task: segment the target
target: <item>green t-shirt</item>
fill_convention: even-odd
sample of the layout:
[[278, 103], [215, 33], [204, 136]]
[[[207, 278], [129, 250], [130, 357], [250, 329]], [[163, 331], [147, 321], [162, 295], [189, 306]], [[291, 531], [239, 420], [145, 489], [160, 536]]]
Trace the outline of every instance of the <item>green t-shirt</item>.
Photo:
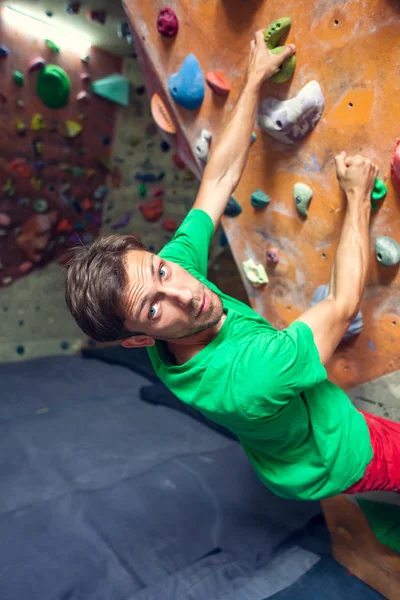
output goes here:
[[203, 349], [183, 365], [169, 363], [164, 342], [158, 342], [148, 350], [157, 375], [176, 396], [208, 417], [236, 434], [262, 482], [275, 493], [285, 498], [318, 499], [338, 494], [362, 478], [367, 465], [373, 459], [368, 429], [364, 417], [355, 408], [346, 394], [327, 379], [327, 373], [321, 362], [311, 329], [305, 323], [295, 322], [282, 331], [277, 330], [251, 308], [222, 292], [206, 279], [209, 243], [213, 234], [212, 219], [202, 210], [191, 210], [171, 241], [159, 252], [162, 258], [179, 264], [222, 298], [226, 319], [216, 337]]

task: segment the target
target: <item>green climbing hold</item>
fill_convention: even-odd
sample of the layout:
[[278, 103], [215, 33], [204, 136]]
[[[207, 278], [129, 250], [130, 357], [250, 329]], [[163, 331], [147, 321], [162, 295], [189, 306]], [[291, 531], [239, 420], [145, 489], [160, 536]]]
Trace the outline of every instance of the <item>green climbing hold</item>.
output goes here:
[[77, 166], [72, 166], [70, 169], [71, 172], [73, 176], [79, 177], [85, 174], [85, 170], [81, 167]]
[[50, 108], [55, 109], [63, 108], [68, 103], [71, 86], [71, 82], [67, 73], [59, 66], [50, 64], [45, 66], [38, 75], [37, 80], [37, 93], [43, 103]]
[[45, 42], [47, 46], [51, 51], [52, 52], [56, 54], [60, 53], [60, 47], [51, 40], [50, 39], [46, 39]]
[[[296, 66], [296, 55], [292, 55], [284, 61], [281, 66], [269, 80], [279, 83], [283, 83], [290, 79], [292, 76]], [[278, 54], [282, 52], [284, 48], [283, 46], [270, 50], [274, 54]]]
[[39, 213], [43, 213], [47, 210], [48, 206], [48, 203], [46, 199], [41, 198], [36, 200], [35, 199], [33, 206], [34, 210]]
[[251, 203], [254, 208], [258, 209], [266, 207], [271, 202], [271, 198], [261, 190], [257, 189], [252, 193], [251, 198]]
[[381, 179], [377, 178], [376, 177], [374, 188], [371, 194], [371, 204], [373, 209], [376, 210], [377, 208], [376, 201], [383, 199], [386, 196], [387, 192], [387, 187], [385, 183]]
[[251, 138], [251, 142], [252, 144], [257, 140], [257, 136], [255, 132], [252, 132]]
[[24, 85], [24, 74], [17, 70], [15, 70], [13, 74], [13, 79], [16, 84], [21, 87]]
[[303, 183], [296, 183], [294, 186], [294, 198], [296, 206], [298, 212], [304, 216], [307, 216], [308, 212], [308, 205], [311, 200], [312, 196], [312, 192], [311, 188], [307, 185]]
[[264, 39], [267, 45], [268, 49], [272, 50], [276, 47], [283, 37], [285, 35], [289, 32], [291, 25], [291, 19], [288, 17], [283, 17], [278, 19], [269, 25], [264, 32]]
[[126, 107], [130, 105], [130, 82], [125, 76], [118, 74], [114, 74], [108, 77], [92, 82], [91, 88], [94, 93], [108, 100]]
[[142, 197], [146, 197], [147, 193], [147, 187], [145, 183], [141, 183], [139, 187], [139, 196]]
[[375, 251], [378, 262], [383, 265], [388, 267], [396, 265], [400, 262], [400, 244], [395, 240], [387, 236], [377, 236], [375, 244]]
[[[285, 47], [282, 44], [284, 38], [289, 32], [291, 25], [291, 19], [288, 17], [283, 17], [276, 20], [268, 26], [264, 33], [264, 39], [268, 48], [272, 53], [277, 54], [281, 53]], [[277, 83], [283, 83], [292, 77], [296, 64], [296, 56], [294, 55], [285, 60], [281, 66], [270, 79]]]

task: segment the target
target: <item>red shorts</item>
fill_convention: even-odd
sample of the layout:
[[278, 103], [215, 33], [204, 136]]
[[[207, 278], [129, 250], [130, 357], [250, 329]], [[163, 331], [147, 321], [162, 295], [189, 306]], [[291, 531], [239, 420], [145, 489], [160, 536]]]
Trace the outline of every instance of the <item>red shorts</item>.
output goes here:
[[371, 491], [375, 490], [400, 491], [400, 423], [399, 423], [361, 411], [365, 418], [369, 429], [373, 453], [373, 457], [371, 461], [368, 465], [362, 479], [344, 492], [351, 493]]

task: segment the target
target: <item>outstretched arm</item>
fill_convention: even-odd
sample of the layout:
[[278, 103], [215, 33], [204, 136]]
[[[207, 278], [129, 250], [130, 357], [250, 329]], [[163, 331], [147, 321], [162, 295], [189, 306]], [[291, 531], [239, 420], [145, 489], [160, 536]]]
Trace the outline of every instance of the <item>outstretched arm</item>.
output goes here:
[[370, 196], [379, 170], [371, 161], [360, 156], [349, 157], [343, 152], [335, 158], [339, 183], [347, 199], [347, 209], [332, 270], [328, 297], [304, 313], [298, 320], [307, 323], [313, 332], [315, 343], [319, 351], [321, 362], [325, 365], [332, 355], [359, 309], [367, 278], [369, 253], [369, 226], [371, 207]]
[[217, 144], [212, 149], [210, 159], [206, 167], [194, 208], [202, 210], [209, 214], [214, 223], [214, 227], [217, 228], [228, 201], [239, 182], [245, 167], [251, 142], [251, 137], [258, 107], [259, 93], [262, 83], [273, 75], [286, 58], [295, 53], [294, 45], [287, 46], [283, 52], [275, 55], [270, 52], [265, 44], [263, 31], [258, 31], [251, 45], [249, 60], [244, 86], [237, 103], [225, 126], [222, 134]]

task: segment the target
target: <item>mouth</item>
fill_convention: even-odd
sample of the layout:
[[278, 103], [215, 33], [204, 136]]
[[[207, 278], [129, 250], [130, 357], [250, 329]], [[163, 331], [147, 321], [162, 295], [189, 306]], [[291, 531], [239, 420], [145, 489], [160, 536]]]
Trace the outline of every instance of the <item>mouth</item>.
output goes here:
[[200, 315], [208, 310], [210, 306], [210, 299], [206, 293], [204, 291], [202, 301], [200, 306], [199, 311], [197, 316], [199, 317]]

